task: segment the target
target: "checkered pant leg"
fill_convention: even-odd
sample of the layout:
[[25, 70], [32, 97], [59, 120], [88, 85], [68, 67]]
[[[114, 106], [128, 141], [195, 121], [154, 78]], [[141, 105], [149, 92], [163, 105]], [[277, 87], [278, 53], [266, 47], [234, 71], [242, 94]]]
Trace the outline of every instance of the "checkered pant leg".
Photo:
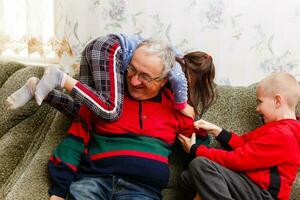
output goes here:
[[123, 53], [117, 36], [113, 35], [109, 35], [107, 36], [99, 37], [89, 43], [85, 48], [82, 54], [80, 70], [80, 83], [76, 84], [71, 93], [75, 98], [75, 99], [88, 107], [97, 115], [108, 120], [117, 120], [122, 110], [124, 90], [124, 73], [122, 70], [122, 59]]
[[82, 55], [80, 68], [79, 81], [70, 93], [75, 98], [73, 98], [59, 91], [52, 91], [48, 96], [46, 102], [50, 104], [68, 116], [72, 118], [77, 115], [80, 105], [84, 104], [89, 108], [97, 115], [108, 120], [117, 120], [122, 110], [124, 90], [124, 73], [122, 70], [122, 51], [117, 36], [111, 35], [106, 36], [100, 37], [88, 43], [83, 52]]
[[76, 118], [79, 110], [80, 109], [80, 105], [79, 101], [74, 101], [74, 99], [70, 96], [58, 90], [54, 90], [49, 93], [47, 99], [44, 101], [49, 104], [56, 109], [72, 120]]

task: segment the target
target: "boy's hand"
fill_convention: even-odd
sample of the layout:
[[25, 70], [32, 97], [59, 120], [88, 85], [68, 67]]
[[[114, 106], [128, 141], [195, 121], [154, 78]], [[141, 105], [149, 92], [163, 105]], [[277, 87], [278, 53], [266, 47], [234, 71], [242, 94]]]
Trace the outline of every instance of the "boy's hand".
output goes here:
[[64, 200], [64, 198], [56, 196], [57, 195], [52, 195], [50, 198], [50, 200]]
[[194, 122], [194, 125], [196, 129], [200, 129], [200, 128], [205, 130], [210, 134], [211, 134], [215, 137], [217, 137], [220, 133], [222, 130], [223, 129], [219, 127], [214, 124], [211, 123], [201, 119], [199, 120]]
[[182, 113], [182, 114], [187, 116], [193, 119], [195, 118], [195, 111], [193, 107], [188, 104], [187, 104], [185, 108], [179, 111]]
[[190, 153], [191, 146], [196, 143], [196, 136], [194, 132], [191, 137], [192, 138], [189, 138], [181, 134], [178, 135], [178, 139], [179, 139], [183, 148], [185, 152]]

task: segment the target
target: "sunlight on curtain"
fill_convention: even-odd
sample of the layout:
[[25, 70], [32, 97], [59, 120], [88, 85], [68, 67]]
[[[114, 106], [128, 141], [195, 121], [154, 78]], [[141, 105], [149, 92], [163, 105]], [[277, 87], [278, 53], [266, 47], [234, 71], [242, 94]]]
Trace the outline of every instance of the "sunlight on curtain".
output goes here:
[[58, 60], [55, 51], [55, 47], [57, 43], [54, 36], [54, 4], [53, 0], [1, 0], [0, 25], [0, 56], [3, 58], [17, 60], [41, 62], [54, 62]]

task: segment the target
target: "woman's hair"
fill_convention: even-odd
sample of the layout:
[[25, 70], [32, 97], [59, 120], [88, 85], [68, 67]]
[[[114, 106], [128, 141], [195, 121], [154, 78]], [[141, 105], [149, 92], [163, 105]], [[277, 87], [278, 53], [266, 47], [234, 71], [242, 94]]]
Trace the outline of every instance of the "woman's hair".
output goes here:
[[188, 81], [189, 87], [189, 102], [194, 108], [197, 115], [202, 116], [203, 114], [209, 107], [213, 102], [215, 98], [216, 94], [216, 84], [214, 83], [215, 73], [215, 67], [211, 56], [203, 52], [198, 51], [188, 53], [182, 57], [176, 57], [176, 61], [179, 62], [182, 68], [186, 75]]

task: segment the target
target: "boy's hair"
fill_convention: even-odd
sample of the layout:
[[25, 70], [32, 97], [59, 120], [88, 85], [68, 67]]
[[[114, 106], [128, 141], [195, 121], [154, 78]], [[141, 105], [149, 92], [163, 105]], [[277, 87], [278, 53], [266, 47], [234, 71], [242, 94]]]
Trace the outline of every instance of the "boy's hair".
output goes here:
[[294, 109], [296, 106], [300, 98], [300, 86], [295, 78], [290, 74], [286, 72], [275, 72], [270, 75], [261, 81], [258, 86], [262, 87], [266, 95], [274, 96], [277, 94], [281, 94], [286, 101], [289, 107]]
[[163, 63], [164, 67], [162, 71], [162, 73], [161, 78], [165, 78], [171, 69], [172, 65], [173, 67], [175, 63], [175, 54], [171, 46], [169, 45], [165, 42], [160, 40], [152, 39], [147, 39], [140, 43], [137, 47], [138, 50], [138, 48], [146, 46], [147, 48], [144, 49], [145, 52], [150, 54], [154, 54], [158, 55], [161, 59]]

